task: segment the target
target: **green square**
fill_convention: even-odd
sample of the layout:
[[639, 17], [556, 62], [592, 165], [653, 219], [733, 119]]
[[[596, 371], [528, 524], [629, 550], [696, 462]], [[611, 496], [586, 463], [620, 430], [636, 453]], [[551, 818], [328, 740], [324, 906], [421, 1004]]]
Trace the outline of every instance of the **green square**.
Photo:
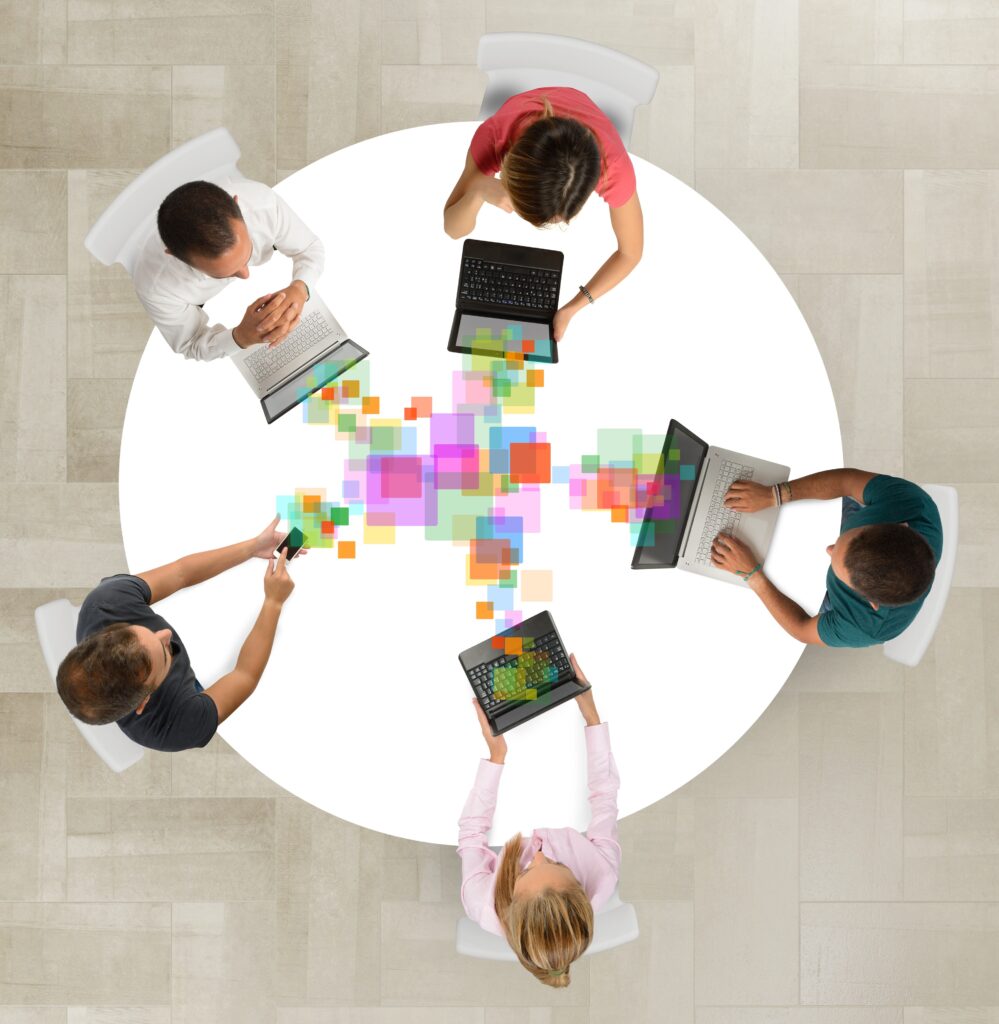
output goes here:
[[349, 509], [346, 507], [332, 507], [329, 512], [329, 520], [338, 526], [344, 526], [349, 524]]
[[337, 423], [337, 429], [346, 433], [354, 433], [356, 430], [356, 414], [346, 414], [342, 413], [338, 416]]
[[396, 452], [401, 450], [402, 442], [401, 427], [384, 426], [372, 426], [370, 430], [370, 446], [372, 451], [379, 452]]
[[509, 378], [505, 376], [495, 376], [492, 382], [492, 389], [494, 397], [506, 397], [510, 395], [511, 391], [511, 382]]
[[581, 468], [583, 473], [594, 474], [599, 471], [600, 461], [599, 455], [584, 455], [581, 459]]
[[517, 585], [517, 571], [512, 569], [509, 572], [509, 578], [505, 579], [500, 579], [499, 584], [500, 588], [515, 588]]

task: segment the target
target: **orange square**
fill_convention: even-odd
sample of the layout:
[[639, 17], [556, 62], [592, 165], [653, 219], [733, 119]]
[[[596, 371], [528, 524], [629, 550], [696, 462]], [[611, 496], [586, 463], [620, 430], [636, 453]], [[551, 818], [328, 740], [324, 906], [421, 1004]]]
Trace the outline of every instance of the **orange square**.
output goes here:
[[493, 602], [485, 601], [483, 602], [476, 602], [476, 619], [493, 619]]
[[492, 638], [492, 647], [503, 650], [504, 646], [504, 638], [497, 636]]
[[432, 401], [431, 397], [413, 397], [412, 404], [416, 412], [417, 417], [423, 418], [432, 416]]
[[544, 370], [531, 368], [527, 370], [527, 384], [531, 387], [542, 387], [544, 384]]
[[508, 352], [506, 355], [506, 361], [508, 365], [516, 366], [522, 364], [525, 358], [523, 352]]
[[415, 420], [417, 417], [417, 412], [415, 408], [411, 407], [406, 407], [404, 410], [404, 420]]
[[323, 535], [330, 536], [334, 535], [335, 531], [335, 523], [330, 520], [323, 520], [321, 524], [321, 532]]
[[345, 380], [342, 384], [342, 389], [344, 397], [349, 398], [355, 398], [360, 396], [360, 382], [357, 380]]
[[619, 506], [614, 506], [612, 509], [612, 522], [621, 523], [628, 523], [628, 511], [627, 507]]
[[519, 655], [523, 653], [523, 641], [522, 637], [508, 637], [504, 639], [504, 653], [507, 655]]
[[521, 484], [538, 484], [551, 482], [551, 452], [550, 443], [532, 442], [514, 442], [509, 445], [510, 457], [510, 467], [509, 474], [511, 482]]
[[332, 387], [323, 387], [320, 392], [322, 400], [329, 401], [336, 401], [336, 386]]
[[362, 399], [362, 413], [367, 414], [378, 414], [380, 410], [380, 401], [379, 397], [373, 396], [369, 396]]
[[532, 339], [524, 339], [522, 342], [522, 348], [523, 352], [529, 354], [535, 352], [535, 341]]
[[321, 495], [304, 495], [302, 498], [303, 511], [308, 512], [318, 512], [321, 501]]
[[355, 556], [355, 541], [340, 541], [337, 546], [337, 554], [339, 559], [353, 559]]

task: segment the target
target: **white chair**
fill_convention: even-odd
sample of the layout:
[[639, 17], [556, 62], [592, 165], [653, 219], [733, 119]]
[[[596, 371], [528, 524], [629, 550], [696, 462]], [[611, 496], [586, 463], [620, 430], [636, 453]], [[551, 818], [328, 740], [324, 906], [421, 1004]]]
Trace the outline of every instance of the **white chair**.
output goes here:
[[123, 190], [98, 219], [84, 240], [85, 247], [105, 265], [121, 263], [130, 275], [141, 247], [155, 228], [156, 213], [164, 198], [180, 185], [190, 181], [203, 180], [218, 183], [228, 178], [246, 180], [235, 166], [242, 152], [226, 128], [217, 128], [185, 143], [163, 156]]
[[[585, 956], [611, 949], [638, 938], [639, 930], [636, 911], [633, 905], [622, 902], [616, 887], [607, 903], [595, 914], [593, 940], [583, 955]], [[467, 956], [498, 961], [517, 962], [517, 958], [505, 938], [486, 931], [466, 917], [462, 917], [457, 924], [456, 947], [458, 953]]]
[[[35, 611], [35, 623], [44, 659], [54, 683], [59, 665], [68, 652], [76, 645], [76, 631], [79, 609], [64, 598], [39, 607]], [[142, 758], [145, 751], [143, 747], [135, 743], [114, 723], [92, 727], [74, 718], [74, 723], [88, 743], [113, 771], [122, 772]]]
[[586, 93], [614, 124], [626, 148], [629, 146], [636, 106], [652, 101], [660, 75], [656, 69], [630, 56], [589, 41], [564, 36], [533, 33], [494, 33], [481, 36], [476, 64], [489, 78], [480, 111], [480, 118], [487, 118], [496, 112], [505, 100], [518, 93], [545, 86], [571, 87]]
[[943, 534], [942, 552], [931, 588], [914, 620], [899, 636], [885, 643], [883, 649], [886, 657], [909, 667], [917, 666], [930, 644], [941, 619], [952, 582], [955, 566], [959, 535], [959, 503], [956, 489], [945, 485], [923, 484], [923, 488], [931, 497], [939, 510]]

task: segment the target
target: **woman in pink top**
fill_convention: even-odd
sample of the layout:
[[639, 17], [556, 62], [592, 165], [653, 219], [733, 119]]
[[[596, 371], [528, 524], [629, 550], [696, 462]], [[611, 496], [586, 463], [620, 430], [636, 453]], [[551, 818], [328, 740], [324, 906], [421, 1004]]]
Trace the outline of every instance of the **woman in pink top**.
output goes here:
[[[559, 988], [569, 985], [569, 965], [583, 953], [592, 939], [594, 911], [600, 909], [617, 887], [621, 855], [618, 839], [616, 794], [620, 783], [610, 745], [607, 725], [601, 723], [590, 690], [576, 698], [585, 722], [591, 819], [585, 836], [571, 828], [538, 829], [526, 840], [519, 834], [509, 840], [499, 856], [489, 848], [488, 839], [507, 747], [504, 737], [494, 737], [478, 703], [474, 701], [490, 758], [482, 761], [460, 819], [458, 852], [462, 865], [461, 900], [467, 916], [486, 930], [505, 937], [524, 967], [543, 983]], [[573, 655], [570, 660], [578, 678], [587, 682]]]
[[568, 222], [576, 215], [594, 190], [607, 202], [618, 247], [579, 292], [555, 314], [554, 339], [560, 341], [570, 320], [579, 310], [617, 285], [640, 261], [643, 248], [643, 221], [631, 160], [613, 124], [585, 94], [572, 88], [552, 87], [528, 91], [511, 97], [475, 131], [463, 170], [444, 208], [444, 229], [453, 239], [465, 236], [474, 229], [479, 209], [485, 201], [508, 212], [513, 211], [536, 226]]

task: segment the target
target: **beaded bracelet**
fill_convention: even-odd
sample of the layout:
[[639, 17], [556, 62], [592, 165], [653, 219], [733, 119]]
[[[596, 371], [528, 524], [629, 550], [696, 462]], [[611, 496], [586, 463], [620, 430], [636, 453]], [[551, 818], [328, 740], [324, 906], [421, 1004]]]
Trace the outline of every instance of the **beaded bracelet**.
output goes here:
[[595, 300], [585, 285], [580, 285], [579, 289], [584, 295], [587, 299], [590, 304], [593, 304]]
[[740, 571], [736, 571], [736, 575], [738, 575], [745, 580], [748, 581], [749, 578], [757, 572], [761, 570], [762, 566], [758, 562], [750, 572], [746, 573]]
[[779, 483], [772, 486], [772, 492], [775, 498], [776, 507], [780, 508], [783, 502]]

